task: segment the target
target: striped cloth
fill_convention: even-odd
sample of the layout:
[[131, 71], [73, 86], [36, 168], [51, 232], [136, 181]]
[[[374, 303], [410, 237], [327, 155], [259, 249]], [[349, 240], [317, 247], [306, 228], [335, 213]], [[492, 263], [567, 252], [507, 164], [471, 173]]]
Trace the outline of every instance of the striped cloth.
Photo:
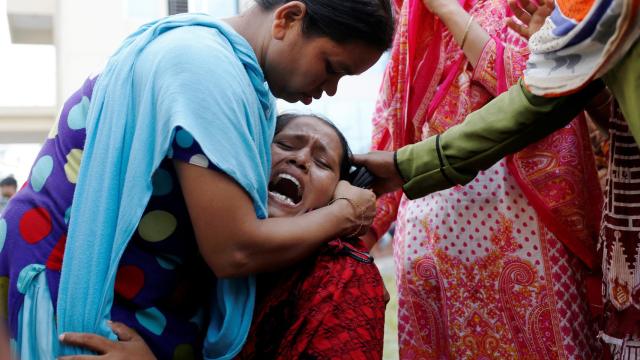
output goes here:
[[555, 0], [556, 8], [540, 30], [531, 37], [529, 46], [531, 53], [524, 75], [524, 80], [527, 87], [533, 94], [550, 97], [566, 95], [577, 91], [594, 79], [602, 76], [616, 64], [638, 38], [640, 31], [639, 13], [640, 9], [640, 0]]

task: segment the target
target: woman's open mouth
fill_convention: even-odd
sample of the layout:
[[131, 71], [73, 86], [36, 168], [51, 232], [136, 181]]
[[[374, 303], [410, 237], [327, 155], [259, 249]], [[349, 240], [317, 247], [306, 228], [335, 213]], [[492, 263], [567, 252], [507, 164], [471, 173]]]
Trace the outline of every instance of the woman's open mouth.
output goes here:
[[281, 173], [273, 177], [268, 186], [269, 194], [272, 198], [287, 206], [293, 207], [298, 205], [302, 200], [304, 191], [299, 180], [287, 173]]

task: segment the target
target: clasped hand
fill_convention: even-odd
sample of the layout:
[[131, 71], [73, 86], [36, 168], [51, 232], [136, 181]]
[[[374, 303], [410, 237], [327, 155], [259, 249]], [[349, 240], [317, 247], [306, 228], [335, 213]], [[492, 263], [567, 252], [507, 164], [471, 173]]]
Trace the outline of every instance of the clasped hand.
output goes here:
[[398, 190], [401, 188], [404, 182], [396, 167], [394, 157], [394, 152], [386, 151], [374, 151], [367, 154], [353, 155], [352, 161], [356, 164], [364, 166], [376, 177], [372, 185], [372, 189], [375, 194], [379, 196], [386, 193]]
[[334, 201], [342, 200], [349, 203], [351, 210], [348, 217], [349, 225], [343, 235], [347, 237], [355, 237], [365, 234], [372, 223], [376, 213], [376, 195], [370, 190], [357, 187], [350, 184], [349, 182], [342, 180], [338, 184], [334, 192]]

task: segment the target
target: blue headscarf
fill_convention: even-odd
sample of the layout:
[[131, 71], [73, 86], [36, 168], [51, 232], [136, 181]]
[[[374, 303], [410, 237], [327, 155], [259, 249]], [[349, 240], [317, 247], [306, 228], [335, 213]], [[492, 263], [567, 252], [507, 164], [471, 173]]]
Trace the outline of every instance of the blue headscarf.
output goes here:
[[[87, 120], [87, 136], [72, 207], [57, 304], [58, 332], [90, 332], [116, 339], [106, 322], [109, 318], [114, 296], [114, 284], [119, 261], [141, 217], [152, 192], [152, 175], [167, 154], [176, 128], [183, 127], [198, 141], [207, 157], [223, 172], [232, 177], [251, 196], [258, 218], [267, 217], [267, 186], [270, 169], [270, 146], [275, 124], [275, 104], [251, 46], [228, 26], [206, 15], [182, 14], [147, 24], [129, 37], [111, 58], [95, 85]], [[208, 359], [227, 359], [237, 354], [245, 341], [251, 321], [255, 295], [255, 279], [249, 278], [219, 280], [212, 298], [211, 318], [204, 346], [204, 356]], [[61, 354], [79, 353], [77, 348], [62, 347]]]

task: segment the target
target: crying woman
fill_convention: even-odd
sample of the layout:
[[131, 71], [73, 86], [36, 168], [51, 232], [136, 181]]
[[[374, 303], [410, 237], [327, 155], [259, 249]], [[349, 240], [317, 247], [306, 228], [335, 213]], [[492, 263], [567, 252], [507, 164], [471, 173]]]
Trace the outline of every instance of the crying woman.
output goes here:
[[[257, 308], [247, 342], [239, 358], [296, 359], [300, 358], [333, 359], [337, 358], [378, 359], [382, 357], [385, 303], [382, 279], [363, 243], [358, 239], [336, 239], [323, 246], [316, 255], [294, 266], [272, 273], [259, 275]], [[279, 116], [272, 145], [272, 172], [269, 187], [269, 217], [290, 217], [327, 205], [340, 181], [347, 179], [350, 167], [350, 150], [344, 137], [334, 125], [319, 116], [287, 114]], [[333, 201], [348, 201], [342, 198]]]
[[[238, 359], [382, 359], [385, 301], [384, 286], [379, 272], [363, 243], [356, 236], [343, 239], [335, 239], [321, 246], [315, 254], [296, 264], [283, 264], [279, 270], [258, 275], [256, 304], [251, 329]], [[268, 207], [269, 217], [294, 217], [327, 205], [332, 201], [345, 201], [356, 207], [348, 198], [337, 198], [332, 200], [335, 189], [349, 185], [350, 153], [346, 139], [331, 122], [315, 115], [284, 114], [278, 117], [274, 138], [272, 144], [272, 162]], [[114, 330], [120, 338], [120, 347], [114, 349], [109, 340], [90, 334], [64, 334], [63, 342], [93, 350], [103, 355], [114, 355], [117, 350], [124, 358], [153, 359], [148, 343], [124, 324], [116, 323]], [[195, 299], [199, 298], [197, 291], [190, 290], [186, 295]], [[359, 228], [354, 234], [362, 233]]]

